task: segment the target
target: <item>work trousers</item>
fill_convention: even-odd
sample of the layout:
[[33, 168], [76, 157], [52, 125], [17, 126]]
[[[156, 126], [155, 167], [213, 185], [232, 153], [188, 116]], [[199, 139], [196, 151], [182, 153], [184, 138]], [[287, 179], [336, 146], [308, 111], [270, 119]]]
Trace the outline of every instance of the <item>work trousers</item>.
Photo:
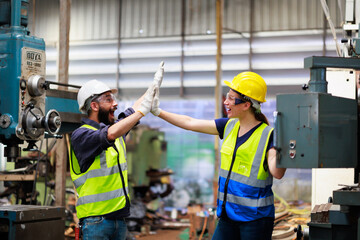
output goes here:
[[125, 240], [126, 238], [127, 228], [125, 220], [110, 220], [103, 217], [90, 217], [82, 220], [81, 224], [82, 232], [82, 239], [85, 240]]
[[243, 222], [233, 221], [225, 217], [220, 219], [215, 230], [212, 240], [254, 240], [271, 240], [274, 222], [274, 218], [261, 218], [257, 220], [247, 222]]

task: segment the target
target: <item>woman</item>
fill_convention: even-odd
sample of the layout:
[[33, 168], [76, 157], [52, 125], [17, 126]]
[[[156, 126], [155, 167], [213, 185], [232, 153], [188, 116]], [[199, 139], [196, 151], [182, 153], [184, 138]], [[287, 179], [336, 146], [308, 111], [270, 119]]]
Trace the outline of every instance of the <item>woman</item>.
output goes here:
[[219, 171], [219, 180], [217, 206], [217, 215], [220, 219], [216, 228], [213, 239], [240, 239], [244, 240], [261, 239], [271, 239], [274, 221], [274, 199], [272, 189], [272, 177], [279, 179], [285, 174], [286, 169], [276, 167], [276, 151], [273, 145], [272, 128], [268, 126], [268, 120], [261, 112], [260, 103], [265, 102], [267, 87], [262, 77], [252, 72], [243, 72], [236, 76], [231, 83], [225, 80], [225, 83], [230, 89], [224, 102], [228, 117], [214, 120], [201, 120], [192, 118], [188, 116], [176, 114], [159, 109], [158, 90], [155, 97], [152, 108], [152, 113], [157, 116], [174, 125], [187, 130], [209, 134], [217, 135], [224, 140], [221, 149], [221, 165]]

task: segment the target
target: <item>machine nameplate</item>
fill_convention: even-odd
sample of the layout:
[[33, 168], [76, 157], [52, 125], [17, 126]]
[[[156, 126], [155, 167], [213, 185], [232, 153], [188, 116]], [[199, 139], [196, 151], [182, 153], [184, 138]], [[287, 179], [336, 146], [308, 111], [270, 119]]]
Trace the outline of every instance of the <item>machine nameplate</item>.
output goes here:
[[27, 80], [29, 76], [34, 75], [36, 75], [45, 76], [46, 62], [46, 58], [45, 51], [37, 49], [27, 47], [23, 47], [22, 49], [21, 70], [21, 78]]

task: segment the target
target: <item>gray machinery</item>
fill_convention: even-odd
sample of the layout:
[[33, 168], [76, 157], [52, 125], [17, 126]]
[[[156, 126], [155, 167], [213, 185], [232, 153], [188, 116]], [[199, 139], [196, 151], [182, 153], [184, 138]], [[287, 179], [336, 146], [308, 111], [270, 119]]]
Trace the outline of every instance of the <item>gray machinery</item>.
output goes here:
[[[29, 0], [0, 0], [0, 142], [5, 145], [5, 156], [8, 162], [15, 162], [15, 166], [21, 155], [21, 144], [28, 143], [26, 150], [38, 150], [36, 142], [47, 137], [60, 137], [61, 133], [68, 132], [80, 125], [81, 115], [77, 108], [76, 97], [76, 92], [62, 91], [50, 88], [51, 85], [61, 84], [46, 81], [46, 66], [45, 43], [43, 39], [31, 36], [27, 28]], [[64, 207], [46, 207], [23, 205], [16, 205], [9, 207], [0, 207], [0, 239], [63, 239], [63, 231], [65, 226]], [[34, 189], [28, 187], [27, 191]]]
[[[283, 94], [277, 95], [277, 110], [275, 114], [275, 144], [278, 151], [277, 166], [288, 168], [354, 168], [354, 185], [344, 187], [338, 190], [333, 191], [333, 195], [329, 200], [330, 204], [325, 204], [325, 210], [312, 212], [307, 235], [298, 226], [297, 233], [297, 239], [306, 238], [304, 239], [317, 240], [323, 239], [330, 240], [360, 240], [360, 190], [359, 179], [360, 161], [358, 152], [359, 144], [359, 103], [356, 98], [352, 99], [334, 96], [327, 92], [326, 72], [328, 68], [338, 68], [351, 69], [354, 74], [360, 69], [360, 42], [358, 37], [351, 34], [359, 34], [359, 19], [354, 24], [347, 22], [344, 27], [348, 38], [342, 41], [346, 45], [343, 49], [343, 57], [309, 57], [304, 60], [304, 67], [310, 69], [310, 79], [308, 86], [304, 86], [306, 92], [295, 94]], [[346, 1], [352, 3], [354, 7], [355, 1]], [[354, 19], [355, 6], [352, 11]], [[359, 4], [356, 11], [360, 11]], [[357, 91], [355, 85], [353, 91]]]

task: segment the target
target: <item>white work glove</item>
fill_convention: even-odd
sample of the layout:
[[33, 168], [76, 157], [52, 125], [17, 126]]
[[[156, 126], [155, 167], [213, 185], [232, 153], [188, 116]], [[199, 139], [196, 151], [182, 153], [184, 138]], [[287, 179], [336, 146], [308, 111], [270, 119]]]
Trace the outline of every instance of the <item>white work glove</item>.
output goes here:
[[161, 111], [161, 109], [159, 107], [160, 102], [159, 99], [159, 88], [155, 88], [155, 94], [152, 104], [151, 109], [151, 113], [155, 116], [159, 116], [159, 115]]
[[160, 114], [161, 110], [159, 107], [160, 102], [159, 99], [160, 87], [163, 79], [164, 69], [164, 62], [162, 61], [159, 66], [159, 68], [155, 74], [153, 84], [154, 82], [155, 88], [154, 90], [155, 94], [152, 103], [151, 109], [151, 113], [156, 116], [157, 116]]
[[146, 92], [138, 110], [143, 116], [150, 112], [150, 111], [154, 96], [154, 94], [155, 86], [154, 81], [148, 88]]

